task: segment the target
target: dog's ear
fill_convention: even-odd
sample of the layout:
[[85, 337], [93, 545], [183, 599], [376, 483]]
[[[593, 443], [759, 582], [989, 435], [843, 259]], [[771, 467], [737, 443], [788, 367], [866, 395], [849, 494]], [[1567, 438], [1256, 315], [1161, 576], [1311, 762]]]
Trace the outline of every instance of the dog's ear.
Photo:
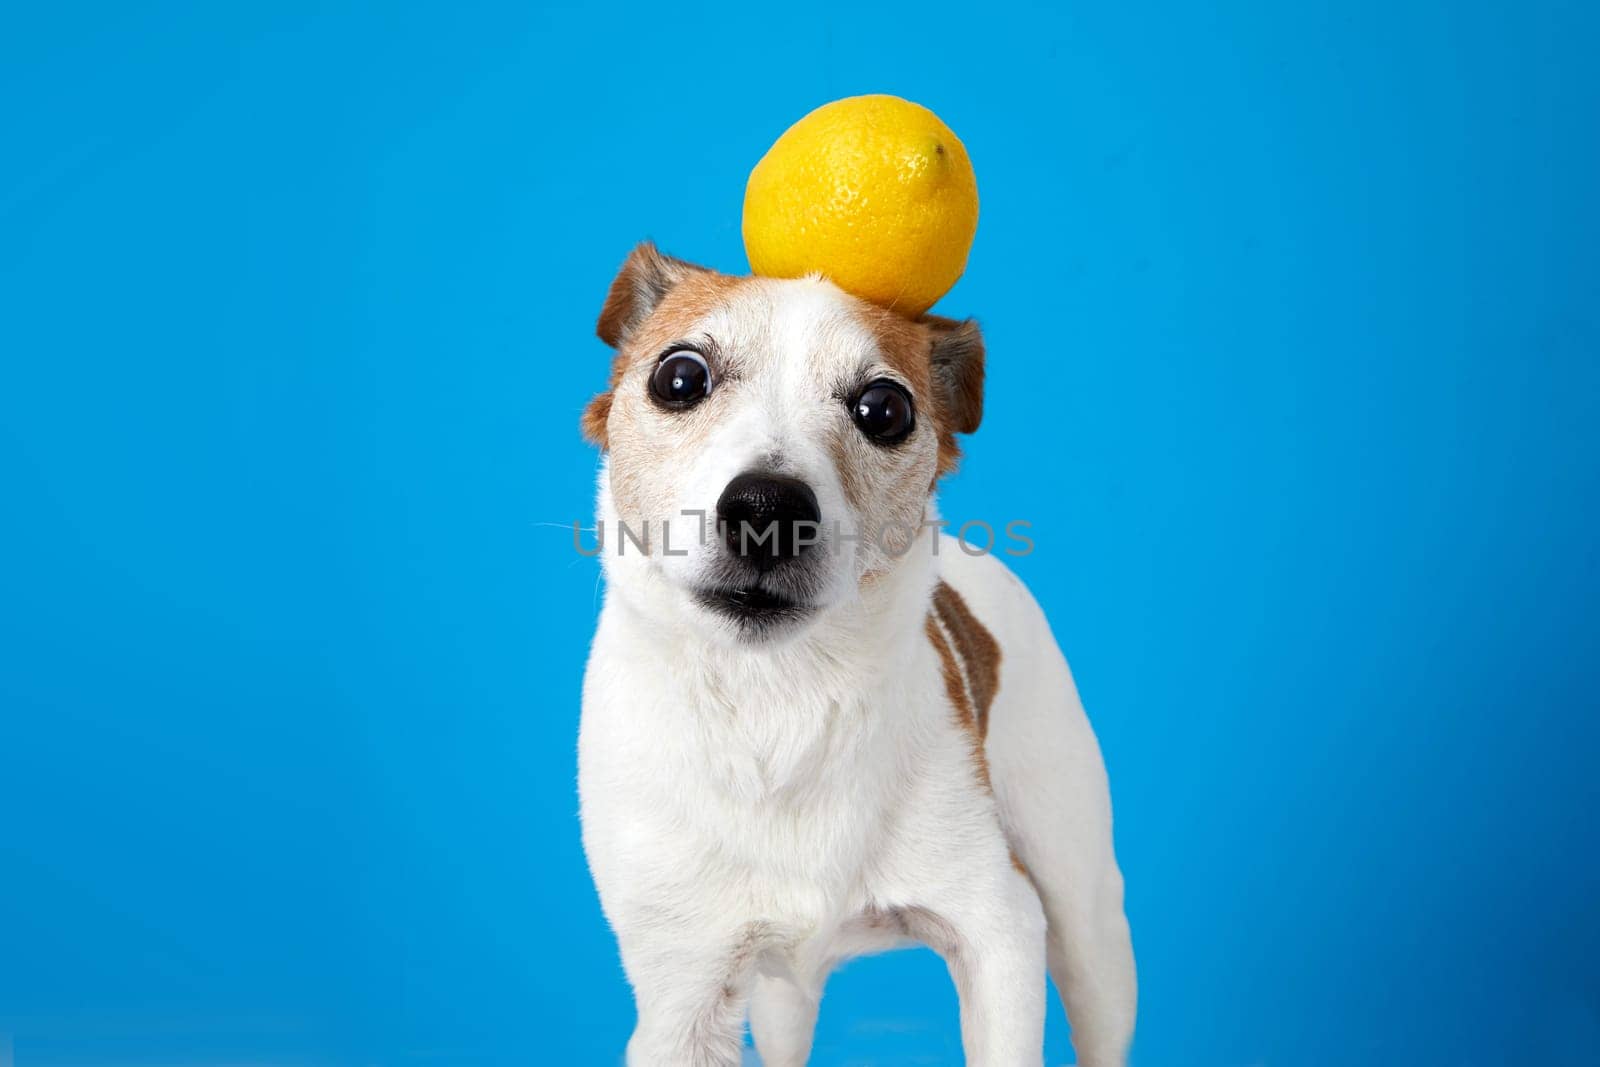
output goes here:
[[931, 378], [946, 428], [955, 433], [972, 433], [978, 429], [982, 418], [985, 349], [979, 326], [972, 318], [961, 321], [926, 314], [922, 319], [932, 330], [930, 358]]
[[598, 336], [608, 345], [617, 348], [645, 321], [667, 292], [690, 275], [707, 269], [663, 254], [648, 240], [634, 248], [613, 281], [599, 317], [596, 329]]

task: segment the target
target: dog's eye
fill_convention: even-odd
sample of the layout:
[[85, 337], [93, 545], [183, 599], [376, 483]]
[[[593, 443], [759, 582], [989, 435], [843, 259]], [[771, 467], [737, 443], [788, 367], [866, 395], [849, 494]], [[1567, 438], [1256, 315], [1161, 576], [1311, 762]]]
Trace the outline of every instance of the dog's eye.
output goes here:
[[708, 365], [703, 357], [693, 350], [679, 349], [666, 354], [658, 364], [650, 381], [650, 389], [655, 398], [668, 406], [678, 408], [690, 406], [711, 393], [712, 376]]
[[858, 395], [852, 404], [852, 414], [856, 424], [864, 434], [881, 444], [895, 444], [905, 439], [914, 428], [914, 411], [911, 397], [902, 386], [886, 378], [870, 382]]

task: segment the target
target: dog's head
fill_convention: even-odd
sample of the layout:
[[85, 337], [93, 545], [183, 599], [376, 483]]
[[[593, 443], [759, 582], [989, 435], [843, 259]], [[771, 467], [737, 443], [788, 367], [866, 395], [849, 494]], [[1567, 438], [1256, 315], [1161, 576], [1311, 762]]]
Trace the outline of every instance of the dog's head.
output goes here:
[[609, 389], [593, 400], [583, 417], [584, 434], [607, 450], [608, 497], [602, 492], [606, 565], [613, 584], [649, 612], [682, 618], [746, 642], [781, 635], [857, 597], [931, 536], [923, 526], [934, 482], [959, 458], [954, 434], [975, 431], [981, 416], [984, 350], [976, 324], [926, 316], [914, 321], [854, 298], [822, 278], [780, 280], [725, 275], [663, 255], [647, 242], [633, 250], [611, 287], [598, 321], [598, 335], [616, 350]]

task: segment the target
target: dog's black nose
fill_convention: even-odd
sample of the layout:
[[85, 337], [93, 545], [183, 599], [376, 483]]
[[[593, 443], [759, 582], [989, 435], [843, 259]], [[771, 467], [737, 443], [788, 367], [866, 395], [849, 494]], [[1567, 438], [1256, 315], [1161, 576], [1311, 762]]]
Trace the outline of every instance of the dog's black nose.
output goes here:
[[785, 560], [799, 556], [820, 538], [820, 510], [814, 493], [803, 481], [781, 475], [747, 471], [728, 482], [718, 501], [717, 512], [724, 539], [733, 554], [748, 561], [764, 573]]

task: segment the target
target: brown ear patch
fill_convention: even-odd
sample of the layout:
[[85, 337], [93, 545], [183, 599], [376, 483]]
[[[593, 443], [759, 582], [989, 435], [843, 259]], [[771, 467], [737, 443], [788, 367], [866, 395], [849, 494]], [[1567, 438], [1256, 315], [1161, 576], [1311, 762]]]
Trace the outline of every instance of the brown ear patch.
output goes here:
[[985, 348], [979, 327], [973, 319], [958, 321], [936, 316], [924, 316], [923, 320], [933, 332], [930, 356], [931, 375], [950, 429], [957, 433], [970, 434], [979, 428], [982, 416], [985, 361]]
[[978, 776], [984, 787], [990, 786], [984, 748], [990, 708], [999, 686], [1001, 650], [993, 636], [971, 612], [964, 600], [952, 587], [941, 581], [935, 588], [925, 630], [941, 662], [941, 672], [948, 696], [961, 725], [970, 735]]
[[673, 288], [696, 273], [709, 273], [707, 269], [661, 253], [650, 241], [644, 241], [632, 250], [612, 282], [597, 322], [596, 333], [607, 345], [617, 349], [641, 326], [655, 308]]

